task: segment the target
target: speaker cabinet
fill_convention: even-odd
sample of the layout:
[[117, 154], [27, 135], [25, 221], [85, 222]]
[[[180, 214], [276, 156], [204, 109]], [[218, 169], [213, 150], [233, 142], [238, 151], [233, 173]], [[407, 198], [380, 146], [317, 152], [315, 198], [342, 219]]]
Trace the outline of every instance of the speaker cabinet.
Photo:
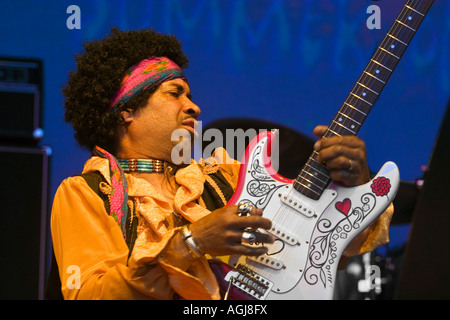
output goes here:
[[42, 95], [43, 91], [42, 78], [42, 64], [41, 60], [35, 59], [0, 58], [0, 113], [2, 116], [0, 119], [0, 144], [18, 143], [30, 145], [36, 145], [43, 138], [42, 119]]
[[48, 257], [48, 225], [49, 221], [48, 206], [49, 172], [51, 149], [47, 147], [26, 148], [22, 147], [0, 146], [0, 168], [2, 168], [2, 176], [0, 180], [0, 280], [0, 299], [43, 299]]

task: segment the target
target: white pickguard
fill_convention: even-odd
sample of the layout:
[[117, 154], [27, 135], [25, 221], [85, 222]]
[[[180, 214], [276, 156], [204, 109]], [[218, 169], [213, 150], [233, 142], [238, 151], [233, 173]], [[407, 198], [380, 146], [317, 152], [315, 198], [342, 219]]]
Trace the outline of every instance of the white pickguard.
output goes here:
[[[373, 180], [362, 186], [347, 188], [331, 183], [319, 200], [313, 200], [296, 191], [291, 184], [281, 177], [274, 175], [270, 167], [262, 165], [268, 159], [264, 155], [266, 144], [273, 134], [259, 135], [258, 141], [252, 144], [247, 153], [248, 157], [243, 164], [245, 172], [244, 182], [241, 175], [239, 184], [243, 183], [243, 187], [238, 189], [240, 193], [234, 195], [229, 204], [234, 204], [244, 201], [264, 210], [264, 216], [272, 221], [273, 227], [270, 232], [278, 238], [273, 244], [268, 245], [269, 251], [267, 255], [254, 258], [242, 256], [231, 257], [229, 264], [234, 265], [244, 265], [271, 282], [271, 290], [262, 298], [267, 299], [331, 299], [335, 285], [337, 267], [342, 253], [352, 239], [367, 227], [386, 209], [395, 197], [400, 180], [397, 166], [391, 162], [386, 163]], [[381, 188], [383, 183], [385, 188]]]

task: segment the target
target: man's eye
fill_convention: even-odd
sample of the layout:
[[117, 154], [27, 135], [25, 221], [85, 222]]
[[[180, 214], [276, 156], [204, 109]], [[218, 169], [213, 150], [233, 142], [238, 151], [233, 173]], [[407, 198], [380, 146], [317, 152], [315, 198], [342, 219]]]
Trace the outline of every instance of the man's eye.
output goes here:
[[174, 97], [179, 97], [180, 95], [180, 94], [177, 90], [176, 92], [172, 91], [173, 92], [169, 92], [170, 95]]

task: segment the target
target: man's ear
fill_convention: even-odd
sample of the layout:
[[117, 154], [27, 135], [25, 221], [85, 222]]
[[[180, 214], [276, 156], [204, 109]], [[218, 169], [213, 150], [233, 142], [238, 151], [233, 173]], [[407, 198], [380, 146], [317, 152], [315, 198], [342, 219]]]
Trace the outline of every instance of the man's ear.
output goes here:
[[133, 121], [134, 117], [134, 113], [132, 110], [128, 109], [121, 111], [120, 114], [119, 123], [121, 124], [130, 123]]

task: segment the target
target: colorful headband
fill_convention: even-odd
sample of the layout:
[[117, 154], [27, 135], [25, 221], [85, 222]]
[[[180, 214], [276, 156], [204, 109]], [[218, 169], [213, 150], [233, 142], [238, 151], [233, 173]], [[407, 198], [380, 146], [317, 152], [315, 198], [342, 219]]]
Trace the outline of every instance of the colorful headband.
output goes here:
[[110, 108], [110, 111], [116, 110], [118, 107], [127, 102], [142, 91], [150, 88], [168, 80], [179, 78], [186, 79], [182, 69], [177, 64], [165, 57], [151, 57], [140, 62], [129, 69], [122, 81], [120, 90], [114, 95]]

